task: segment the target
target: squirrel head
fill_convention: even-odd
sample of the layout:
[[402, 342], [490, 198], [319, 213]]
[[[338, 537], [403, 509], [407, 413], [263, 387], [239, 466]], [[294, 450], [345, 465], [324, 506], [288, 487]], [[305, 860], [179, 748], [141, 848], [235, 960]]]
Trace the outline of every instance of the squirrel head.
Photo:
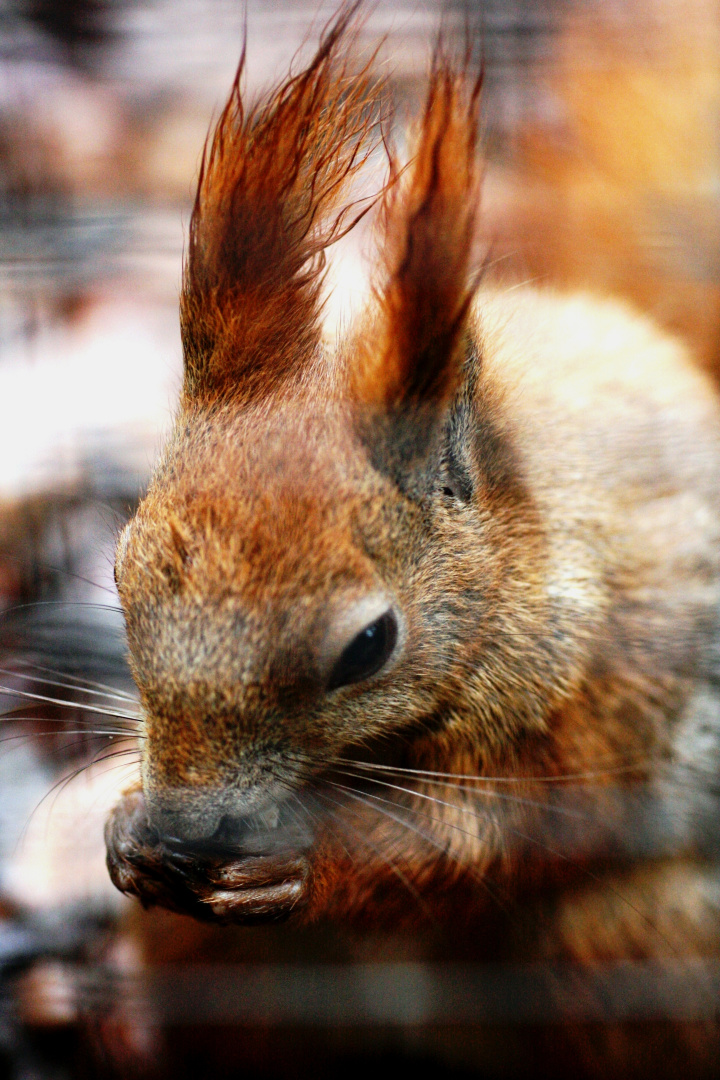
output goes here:
[[116, 574], [144, 716], [143, 783], [150, 819], [161, 833], [190, 841], [215, 835], [223, 820], [264, 815], [357, 745], [418, 739], [483, 741], [489, 750], [542, 725], [563, 678], [534, 646], [542, 613], [532, 588], [542, 556], [542, 531], [483, 377], [482, 345], [469, 323], [477, 276], [472, 265], [481, 174], [477, 151], [479, 87], [437, 52], [410, 163], [400, 170], [393, 159], [380, 207], [379, 272], [368, 308], [333, 350], [322, 342], [323, 252], [359, 215], [342, 201], [357, 170], [373, 150], [374, 91], [368, 70], [352, 73], [348, 43], [352, 10], [345, 9], [327, 31], [311, 64], [247, 112], [237, 79], [204, 159], [192, 221], [181, 304], [185, 380], [177, 422], [146, 496], [118, 544]]

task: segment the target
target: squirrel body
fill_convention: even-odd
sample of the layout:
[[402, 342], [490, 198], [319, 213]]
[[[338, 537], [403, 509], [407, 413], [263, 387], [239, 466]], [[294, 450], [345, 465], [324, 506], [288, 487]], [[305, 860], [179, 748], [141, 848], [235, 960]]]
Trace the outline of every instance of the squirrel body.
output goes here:
[[[440, 56], [435, 65], [411, 163], [401, 176], [395, 164], [381, 207], [380, 274], [369, 306], [334, 349], [321, 341], [321, 253], [348, 222], [342, 196], [368, 137], [369, 72], [349, 73], [347, 9], [331, 24], [312, 63], [248, 113], [236, 84], [203, 165], [191, 233], [182, 304], [186, 378], [176, 423], [146, 496], [118, 542], [116, 575], [143, 712], [142, 786], [125, 793], [107, 825], [108, 861], [115, 884], [144, 901], [223, 923], [329, 916], [391, 926], [457, 910], [474, 923], [492, 903], [488, 882], [512, 895], [555, 890], [555, 916], [544, 924], [546, 955], [662, 955], [676, 932], [695, 949], [718, 949], [717, 895], [703, 860], [713, 836], [713, 790], [720, 761], [720, 407], [716, 390], [680, 344], [616, 302], [531, 288], [477, 288], [472, 263], [480, 178], [477, 156], [478, 88]], [[665, 925], [666, 898], [678, 894], [688, 907], [682, 920]]]

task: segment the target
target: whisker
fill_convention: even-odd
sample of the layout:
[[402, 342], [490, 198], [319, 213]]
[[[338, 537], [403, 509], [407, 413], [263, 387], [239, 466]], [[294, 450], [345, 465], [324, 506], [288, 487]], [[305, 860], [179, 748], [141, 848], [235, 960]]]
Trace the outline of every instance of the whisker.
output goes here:
[[[381, 851], [365, 837], [358, 836], [360, 843], [369, 848], [390, 870], [401, 882], [410, 893], [428, 920], [436, 924], [437, 920], [421, 894], [392, 858]], [[340, 807], [343, 805], [324, 793], [317, 791], [315, 795]], [[327, 810], [328, 814], [342, 825], [342, 818], [331, 810]]]
[[[520, 796], [509, 795], [489, 789], [475, 790], [457, 785], [458, 789], [468, 793], [484, 797], [490, 797], [515, 804], [526, 805], [545, 810], [549, 810], [560, 815], [579, 820], [590, 820], [589, 815], [585, 813], [565, 807], [561, 807]], [[422, 792], [417, 789], [409, 788], [390, 783], [386, 781], [353, 773], [347, 770], [339, 770], [340, 774], [407, 794], [430, 800], [438, 805], [444, 806], [478, 817], [469, 807], [463, 807], [458, 804], [448, 802]], [[443, 782], [439, 782], [439, 786], [449, 786], [456, 787], [456, 785], [447, 785]]]
[[48, 813], [52, 814], [55, 804], [69, 784], [84, 772], [102, 761], [135, 754], [137, 760], [133, 763], [124, 762], [105, 771], [108, 772], [115, 768], [125, 767], [130, 764], [138, 765], [142, 756], [137, 748], [133, 747], [123, 750], [117, 750], [107, 755], [95, 754], [92, 759], [81, 766], [72, 770], [67, 776], [60, 777], [48, 790], [37, 803], [30, 814], [27, 822], [18, 839], [18, 844], [22, 843], [26, 835], [32, 819], [46, 801], [53, 796]]
[[99, 752], [89, 761], [78, 767], [68, 776], [63, 779], [65, 785], [71, 782], [79, 776], [90, 769], [107, 761], [125, 757], [134, 757], [136, 762], [139, 763], [141, 759], [139, 751], [134, 746], [119, 750], [114, 750], [108, 753], [103, 753]]
[[106, 716], [111, 716], [139, 723], [141, 718], [137, 715], [123, 713], [88, 704], [82, 704], [26, 691], [19, 690], [0, 684], [0, 694], [4, 693], [13, 697], [20, 697], [24, 699], [51, 704], [66, 708], [80, 708], [86, 712], [91, 712]]
[[[72, 722], [78, 724], [85, 723], [90, 724], [98, 722], [93, 718], [85, 718], [77, 715], [71, 718], [65, 717], [56, 717], [44, 715], [34, 715], [24, 711], [29, 707], [24, 702], [11, 708], [0, 709], [0, 723], [11, 724], [17, 722], [30, 722], [49, 723], [63, 725]], [[141, 728], [136, 720], [132, 720], [126, 724], [122, 723], [123, 729], [129, 734], [140, 734]], [[111, 719], [116, 719], [122, 722], [124, 718], [120, 715], [116, 717], [111, 710], [104, 714]], [[84, 712], [84, 706], [78, 702], [76, 708], [79, 713]]]
[[[451, 823], [420, 812], [409, 807], [399, 807], [397, 803], [370, 793], [361, 793], [347, 787], [330, 782], [332, 786], [337, 787], [365, 805], [376, 809], [380, 813], [423, 838], [444, 856], [448, 855], [447, 847], [436, 837], [422, 829], [412, 822], [392, 814], [383, 807], [372, 807], [367, 799], [384, 804], [400, 811], [406, 811], [426, 821], [433, 821], [469, 837], [475, 841], [480, 841], [478, 835]], [[514, 920], [515, 916], [505, 901], [498, 896], [496, 889], [492, 887], [485, 874], [468, 865], [463, 867], [464, 872], [484, 890], [492, 901], [510, 918]], [[489, 820], [493, 821], [492, 815], [488, 814]]]
[[[86, 741], [93, 742], [99, 738], [103, 738], [103, 745], [97, 749], [90, 760], [83, 762], [83, 764], [75, 769], [72, 778], [91, 766], [95, 765], [97, 761], [104, 760], [104, 758], [100, 757], [105, 749], [109, 749], [106, 736], [89, 736]], [[78, 750], [78, 744], [74, 742], [65, 742], [52, 748], [48, 753], [50, 757], [56, 756], [59, 757], [69, 750]], [[113, 737], [115, 745], [122, 741], [127, 741], [127, 736]], [[137, 752], [139, 760], [140, 753], [139, 748], [132, 747], [121, 753]], [[86, 752], [91, 748], [85, 744], [84, 748]], [[61, 781], [68, 777], [60, 777]], [[41, 804], [39, 803], [37, 809]]]
[[[298, 796], [296, 790], [287, 804], [287, 808], [301, 828], [303, 824], [300, 815], [302, 812], [318, 830], [322, 829], [322, 823], [318, 816], [312, 812], [307, 802], [307, 798], [304, 802]], [[343, 841], [336, 828], [333, 833], [333, 837], [339, 844], [347, 856], [349, 861], [352, 863], [352, 856], [349, 850]], [[298, 811], [294, 811], [291, 801], [297, 805]], [[313, 793], [317, 796], [318, 792]]]
[[[605, 878], [594, 872], [584, 865], [580, 865], [579, 870], [582, 875], [606, 888], [631, 910], [658, 936], [674, 955], [680, 957], [682, 954], [662, 932], [656, 922], [639, 909]], [[504, 826], [508, 831], [534, 846], [539, 847], [543, 852], [568, 863], [576, 863], [572, 857], [529, 835], [514, 827]], [[396, 805], [381, 797], [370, 793], [360, 794], [342, 785], [333, 783], [333, 786], [338, 787], [352, 797], [364, 803], [366, 798], [374, 801]], [[430, 820], [469, 836], [477, 840], [478, 836], [450, 822], [427, 815]], [[476, 873], [472, 875], [481, 885], [488, 886], [484, 877]], [[403, 807], [418, 816], [419, 811]], [[423, 835], [419, 830], [414, 829], [419, 835]], [[424, 837], [432, 842], [431, 836]], [[380, 811], [391, 817], [387, 811]], [[404, 823], [395, 818], [400, 824]]]
[[[368, 792], [362, 793], [345, 785], [330, 781], [325, 781], [366, 805], [370, 805], [367, 801], [368, 799], [411, 813], [417, 816], [422, 816], [423, 820], [432, 821], [445, 827], [450, 828], [477, 841], [481, 838], [475, 833], [429, 814], [425, 814], [410, 807], [400, 807], [393, 801]], [[423, 833], [419, 828], [411, 823], [398, 818], [386, 811], [378, 810], [396, 822], [411, 829], [437, 847], [444, 854], [448, 854], [445, 846], [430, 834]], [[489, 812], [486, 819], [494, 821]], [[478, 881], [482, 879], [478, 875]]]
[[[54, 787], [47, 795], [54, 793], [54, 798], [47, 813], [52, 814], [58, 800], [73, 781], [91, 768], [95, 768], [106, 762], [121, 757], [129, 756], [133, 753], [132, 749], [124, 751], [116, 751], [110, 754], [99, 756], [75, 770]], [[136, 769], [140, 762], [139, 755], [135, 760], [118, 762], [101, 770], [101, 775], [105, 776], [123, 769]], [[33, 813], [37, 811], [46, 797], [46, 795], [37, 805]]]
[[[8, 724], [9, 729], [23, 729], [14, 734], [0, 736], [0, 744], [10, 741], [16, 737], [26, 738], [28, 742], [38, 739], [61, 737], [65, 734], [71, 734], [88, 738], [95, 734], [111, 734], [119, 738], [136, 740], [140, 743], [146, 740], [146, 736], [130, 727], [115, 727], [104, 729], [98, 729], [92, 726], [82, 727], [77, 727], [77, 720], [63, 720], [33, 716], [19, 716], [13, 718]], [[48, 723], [55, 726], [50, 730], [43, 730]]]
[[[0, 746], [18, 740], [33, 741], [37, 739], [61, 737], [67, 735], [81, 735], [87, 740], [103, 737], [116, 738], [127, 738], [131, 733], [122, 730], [72, 729], [64, 729], [60, 732], [55, 731], [49, 732], [26, 732], [0, 737]], [[67, 743], [67, 748], [77, 744]]]
[[[73, 571], [44, 562], [34, 564], [47, 570], [64, 575], [116, 596], [116, 590], [93, 580], [85, 576]], [[20, 563], [25, 563], [26, 560], [22, 559], [3, 550], [2, 555], [3, 559]]]
[[[84, 773], [104, 762], [124, 757], [135, 757], [135, 763], [139, 764], [141, 757], [139, 750], [135, 746], [120, 750], [114, 750], [108, 753], [102, 753], [103, 747], [89, 760], [71, 771], [68, 775], [61, 778], [50, 790], [37, 805], [36, 810], [49, 795], [55, 793], [54, 804], [67, 786]], [[111, 770], [102, 770], [106, 772]]]
[[121, 615], [122, 611], [119, 605], [102, 604], [98, 602], [82, 601], [56, 600], [58, 601], [30, 601], [14, 605], [0, 610], [0, 618], [5, 618], [20, 611], [45, 607], [62, 607], [87, 608], [111, 612]]
[[35, 682], [53, 686], [60, 688], [72, 690], [82, 693], [114, 700], [127, 701], [131, 703], [135, 701], [132, 697], [105, 691], [90, 688], [56, 679], [51, 679], [36, 675], [34, 672], [30, 674], [11, 668], [0, 667], [0, 675], [24, 677], [30, 677]]
[[126, 771], [128, 777], [134, 775], [136, 779], [139, 779], [138, 761], [134, 762], [132, 761], [113, 765], [106, 769], [102, 770], [102, 777], [111, 777], [110, 783], [99, 788], [97, 795], [96, 802], [106, 797], [110, 791], [117, 793], [118, 785], [124, 785], [126, 777], [120, 776], [119, 780], [117, 774], [124, 770]]
[[293, 806], [293, 802], [297, 804], [300, 810], [307, 812], [307, 816], [311, 818], [311, 815], [301, 803], [297, 796], [297, 793], [293, 793], [293, 795], [285, 801], [284, 805], [286, 809], [292, 816], [294, 820], [298, 825], [302, 824], [299, 812], [296, 812]]
[[69, 673], [31, 662], [26, 660], [18, 659], [16, 663], [30, 667], [32, 673], [38, 671], [57, 676], [70, 680], [80, 688], [83, 689], [87, 687], [92, 688], [108, 693], [112, 696], [130, 703], [138, 703], [137, 695], [123, 691], [109, 684], [75, 676]]
[[[582, 875], [608, 889], [623, 903], [627, 905], [663, 942], [676, 956], [681, 956], [680, 952], [660, 929], [656, 922], [639, 909], [605, 878], [594, 872], [584, 865], [580, 865], [579, 869]], [[567, 863], [577, 863], [571, 856], [556, 849], [545, 842], [529, 835], [513, 826], [504, 825], [502, 826], [509, 832], [546, 853]], [[381, 797], [366, 792], [363, 796], [344, 786], [334, 783], [332, 784], [363, 803], [368, 798], [380, 802], [390, 802]], [[477, 836], [452, 823], [428, 816], [430, 820], [434, 820], [445, 827], [453, 829], [470, 836], [477, 840]], [[414, 814], [420, 813], [410, 808], [403, 808]], [[421, 794], [411, 790], [410, 794]], [[484, 880], [478, 875], [477, 881]], [[444, 804], [452, 807], [454, 804]]]
[[389, 772], [405, 775], [451, 780], [456, 782], [467, 781], [478, 783], [508, 784], [527, 783], [554, 783], [575, 782], [590, 779], [601, 779], [609, 776], [626, 774], [648, 765], [648, 758], [644, 757], [615, 766], [611, 766], [605, 769], [589, 770], [585, 772], [562, 774], [547, 776], [490, 776], [475, 774], [461, 774], [409, 768], [359, 761], [352, 759], [338, 757], [333, 760], [337, 763], [367, 770]]

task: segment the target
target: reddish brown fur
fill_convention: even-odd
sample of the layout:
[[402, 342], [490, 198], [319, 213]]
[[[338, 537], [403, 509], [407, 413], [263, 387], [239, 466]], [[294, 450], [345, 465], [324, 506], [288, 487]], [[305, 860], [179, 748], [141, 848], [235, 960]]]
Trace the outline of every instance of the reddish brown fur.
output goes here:
[[181, 323], [185, 355], [185, 393], [191, 400], [201, 394], [228, 392], [245, 397], [266, 392], [271, 381], [281, 379], [311, 361], [320, 341], [320, 296], [325, 249], [364, 212], [343, 203], [350, 183], [372, 148], [373, 113], [369, 110], [371, 81], [368, 72], [352, 73], [347, 50], [349, 24], [357, 4], [347, 5], [326, 33], [312, 64], [246, 112], [240, 88], [244, 65], [244, 53], [231, 92], [203, 160], [191, 225], [181, 304]]
[[[485, 875], [536, 914], [534, 953], [593, 960], [598, 904], [626, 888], [635, 901], [614, 906], [603, 955], [662, 955], [669, 947], [695, 953], [719, 948], [705, 864], [693, 863], [711, 819], [704, 800], [720, 757], [718, 662], [720, 579], [720, 409], [713, 391], [678, 344], [615, 304], [524, 290], [476, 293], [472, 254], [478, 202], [477, 91], [443, 58], [435, 63], [412, 164], [388, 191], [383, 210], [381, 273], [374, 300], [334, 355], [320, 345], [319, 254], [343, 225], [340, 193], [364, 153], [369, 75], [349, 76], [346, 12], [327, 34], [314, 62], [244, 120], [237, 83], [220, 123], [200, 185], [182, 300], [187, 379], [176, 426], [146, 497], [118, 546], [117, 577], [144, 714], [143, 790], [127, 793], [108, 825], [109, 865], [119, 887], [145, 900], [222, 922], [324, 914], [377, 925], [423, 921], [431, 912], [481, 927], [487, 911]], [[387, 609], [397, 613], [400, 639], [388, 665], [371, 677], [333, 689], [329, 678], [355, 635]], [[670, 822], [647, 866], [631, 857], [635, 832], [654, 817]], [[675, 881], [683, 881], [684, 923], [659, 929], [655, 913]], [[549, 912], [527, 897], [540, 887], [555, 889]], [[246, 823], [232, 842], [218, 827], [241, 818]], [[279, 829], [269, 818], [290, 806]]]
[[455, 362], [474, 290], [472, 261], [480, 194], [480, 167], [476, 140], [481, 79], [470, 87], [438, 53], [417, 135], [415, 156], [408, 171], [398, 178], [398, 166], [383, 203], [380, 249], [384, 273], [376, 285], [377, 310], [361, 361], [355, 360], [352, 371], [354, 399], [393, 409], [411, 407], [435, 400], [439, 406], [450, 399], [460, 381], [460, 364]]

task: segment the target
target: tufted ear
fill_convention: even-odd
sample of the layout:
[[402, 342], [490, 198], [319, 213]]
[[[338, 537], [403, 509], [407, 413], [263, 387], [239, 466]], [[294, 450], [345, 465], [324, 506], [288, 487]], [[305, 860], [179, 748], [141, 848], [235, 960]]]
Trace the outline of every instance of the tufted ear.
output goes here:
[[479, 278], [472, 262], [480, 195], [481, 169], [478, 157], [480, 77], [473, 84], [438, 50], [433, 66], [425, 108], [418, 125], [414, 155], [406, 168], [387, 189], [381, 214], [382, 277], [375, 287], [375, 305], [357, 348], [354, 377], [355, 400], [388, 417], [417, 417], [429, 439], [433, 416], [439, 420], [461, 382], [465, 356], [467, 315]]
[[230, 95], [203, 158], [191, 224], [181, 300], [181, 323], [184, 351], [186, 400], [209, 394], [261, 394], [312, 358], [320, 339], [320, 302], [325, 248], [352, 226], [364, 210], [342, 204], [350, 182], [372, 149], [375, 124], [368, 102], [370, 83], [369, 69], [351, 74], [349, 56], [356, 4], [345, 4], [326, 31], [312, 63], [246, 112], [240, 88], [244, 54]]

